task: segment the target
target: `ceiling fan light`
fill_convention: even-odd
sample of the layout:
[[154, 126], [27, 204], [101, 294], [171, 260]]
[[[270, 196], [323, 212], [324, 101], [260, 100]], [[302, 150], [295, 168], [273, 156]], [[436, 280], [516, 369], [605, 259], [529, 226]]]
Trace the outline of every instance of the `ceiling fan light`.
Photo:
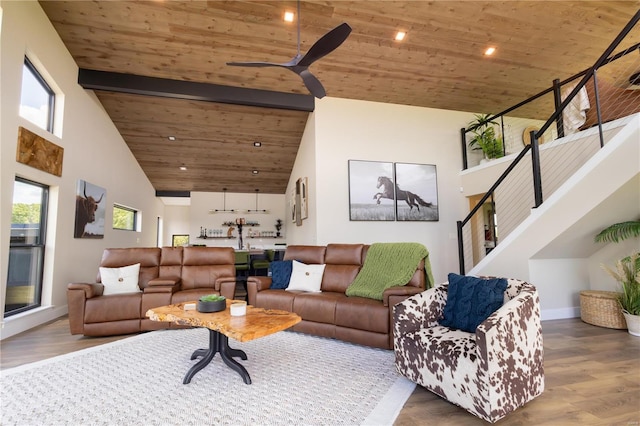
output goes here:
[[405, 38], [406, 34], [407, 33], [403, 31], [399, 31], [396, 33], [395, 40], [397, 41], [401, 41]]
[[284, 21], [287, 22], [293, 22], [294, 20], [295, 15], [294, 12], [289, 11], [285, 11], [284, 16]]

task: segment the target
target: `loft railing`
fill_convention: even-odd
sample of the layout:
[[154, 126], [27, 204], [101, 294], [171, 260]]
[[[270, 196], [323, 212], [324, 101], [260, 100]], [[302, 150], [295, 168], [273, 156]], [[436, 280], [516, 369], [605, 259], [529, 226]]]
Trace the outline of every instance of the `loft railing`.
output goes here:
[[[592, 67], [562, 81], [555, 80], [551, 87], [487, 119], [498, 122], [496, 133], [502, 136], [505, 159], [490, 162], [483, 166], [499, 177], [485, 193], [469, 197], [477, 203], [463, 221], [457, 221], [460, 273], [464, 274], [485, 256], [530, 214], [530, 209], [538, 207], [559, 187], [618, 132], [621, 118], [640, 111], [640, 42], [613, 54], [620, 46], [631, 43], [628, 35], [640, 20], [639, 10], [598, 59]], [[482, 159], [475, 152], [468, 150], [467, 137], [478, 125], [461, 130], [463, 169], [468, 170], [469, 164]], [[635, 85], [631, 85], [630, 76], [636, 76]], [[549, 117], [544, 122], [540, 117]]]

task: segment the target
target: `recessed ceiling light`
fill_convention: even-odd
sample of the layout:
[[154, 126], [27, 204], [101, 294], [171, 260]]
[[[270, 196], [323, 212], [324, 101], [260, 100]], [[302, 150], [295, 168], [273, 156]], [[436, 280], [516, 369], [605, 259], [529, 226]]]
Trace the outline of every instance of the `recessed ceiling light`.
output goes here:
[[401, 41], [405, 38], [406, 34], [406, 32], [402, 31], [398, 31], [395, 37], [396, 42], [397, 41]]
[[175, 141], [176, 139], [176, 137], [174, 136], [168, 136], [168, 140], [171, 141]]
[[255, 175], [256, 175], [260, 172], [259, 171], [254, 169], [253, 171], [252, 169], [252, 174]]
[[256, 147], [261, 147], [262, 145], [263, 144], [259, 141], [255, 141], [254, 143], [253, 141], [253, 146]]
[[187, 169], [187, 167], [185, 166], [181, 166], [178, 168], [182, 171], [186, 171]]
[[484, 55], [489, 56], [496, 52], [496, 48], [494, 47], [490, 47], [485, 50]]
[[285, 11], [284, 16], [284, 21], [287, 22], [293, 22], [295, 17], [294, 13], [289, 11]]

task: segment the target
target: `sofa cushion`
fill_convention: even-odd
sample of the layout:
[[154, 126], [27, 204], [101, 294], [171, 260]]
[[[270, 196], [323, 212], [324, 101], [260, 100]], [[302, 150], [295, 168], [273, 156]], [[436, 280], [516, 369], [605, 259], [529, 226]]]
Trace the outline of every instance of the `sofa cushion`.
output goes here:
[[274, 261], [270, 264], [272, 280], [270, 287], [272, 289], [285, 289], [288, 287], [292, 272], [293, 263], [290, 259], [285, 261]]
[[[140, 263], [140, 271], [138, 284], [141, 289], [145, 288], [149, 280], [159, 277], [159, 268], [161, 248], [108, 248], [103, 251], [102, 258], [99, 267], [116, 268], [131, 265], [136, 263]], [[97, 282], [101, 282], [101, 277], [98, 271]]]
[[140, 292], [141, 290], [138, 285], [140, 267], [140, 263], [135, 264], [118, 268], [112, 268], [100, 267], [100, 274], [104, 288], [103, 295], [126, 293]]
[[478, 326], [495, 311], [502, 306], [504, 299], [504, 293], [507, 287], [507, 280], [502, 278], [484, 279], [475, 277], [465, 276], [450, 273], [448, 277], [449, 281], [447, 299], [443, 314], [444, 318], [439, 321], [441, 325], [465, 331], [473, 334]]
[[379, 301], [373, 299], [357, 297], [346, 297], [337, 301], [336, 308], [335, 321], [336, 325], [344, 327], [386, 334], [390, 332], [390, 321], [389, 308], [385, 306]]
[[315, 246], [295, 245], [291, 245], [286, 248], [284, 260], [296, 260], [308, 264], [321, 264], [325, 263], [324, 259], [326, 250], [326, 246]]
[[364, 244], [328, 244], [326, 248], [325, 259], [324, 263], [327, 265], [324, 272], [321, 289], [323, 291], [336, 292], [340, 292], [344, 293], [351, 282], [353, 282], [361, 268], [363, 256]]
[[325, 264], [317, 265], [308, 265], [294, 260], [293, 263], [291, 278], [288, 286], [286, 290], [288, 291], [292, 291], [296, 290], [310, 292], [320, 292], [323, 274], [325, 268]]
[[296, 294], [293, 303], [293, 312], [299, 315], [306, 321], [330, 324], [335, 324], [335, 318], [336, 304], [337, 300], [347, 298], [344, 294], [340, 293], [326, 292], [307, 292]]
[[84, 323], [87, 324], [138, 319], [145, 314], [141, 312], [141, 307], [142, 293], [129, 293], [125, 294], [116, 294], [91, 298], [86, 300], [84, 316]]
[[293, 312], [293, 303], [296, 296], [302, 293], [296, 292], [287, 292], [286, 290], [276, 289], [268, 289], [257, 292], [254, 303], [253, 303], [255, 307], [262, 308], [284, 310], [289, 312]]

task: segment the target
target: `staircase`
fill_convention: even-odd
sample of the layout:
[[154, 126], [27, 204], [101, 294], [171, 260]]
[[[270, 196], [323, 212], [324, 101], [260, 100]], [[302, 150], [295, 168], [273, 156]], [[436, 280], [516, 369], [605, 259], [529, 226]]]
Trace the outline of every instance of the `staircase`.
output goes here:
[[[615, 290], [614, 282], [600, 283], [599, 264], [611, 258], [616, 259], [630, 253], [631, 247], [621, 244], [614, 250], [593, 242], [593, 236], [602, 229], [611, 224], [640, 217], [640, 113], [607, 124], [608, 141], [567, 179], [552, 191], [544, 191], [549, 194], [538, 208], [531, 209], [527, 217], [512, 229], [489, 254], [477, 263], [468, 273], [476, 275], [497, 275], [523, 279], [535, 283], [540, 293], [543, 319], [569, 318], [579, 316], [579, 291], [604, 286], [614, 287], [603, 289]], [[596, 130], [591, 129], [572, 135], [573, 151], [580, 141], [589, 139], [589, 133]], [[554, 142], [555, 149], [563, 144], [562, 138]], [[630, 243], [638, 245], [637, 240]]]

